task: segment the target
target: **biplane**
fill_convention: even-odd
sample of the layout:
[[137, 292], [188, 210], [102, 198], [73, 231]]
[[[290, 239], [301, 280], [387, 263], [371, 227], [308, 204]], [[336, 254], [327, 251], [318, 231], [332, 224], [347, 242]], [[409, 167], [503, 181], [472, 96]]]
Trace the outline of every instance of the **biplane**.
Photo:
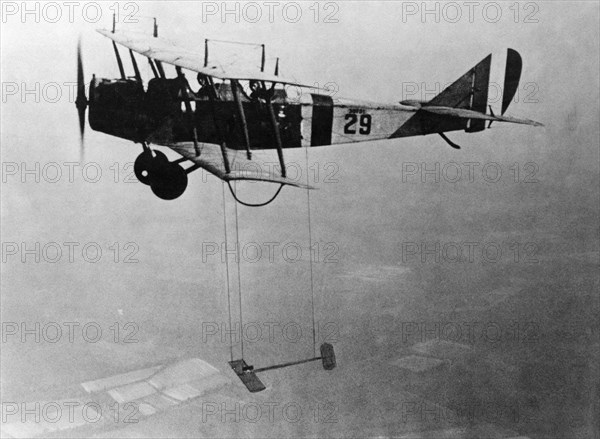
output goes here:
[[[536, 121], [505, 116], [506, 111], [518, 88], [522, 67], [521, 56], [514, 50], [508, 49], [505, 83], [501, 114], [487, 113], [491, 55], [485, 58], [430, 101], [407, 100], [391, 105], [339, 98], [334, 101], [332, 95], [315, 92], [315, 88], [280, 75], [278, 58], [272, 73], [265, 71], [265, 46], [261, 44], [261, 67], [253, 71], [240, 70], [230, 66], [226, 68], [209, 54], [209, 40], [204, 40], [204, 54], [184, 49], [159, 36], [156, 21], [152, 35], [115, 29], [114, 17], [112, 30], [97, 31], [111, 40], [121, 78], [111, 79], [92, 77], [88, 98], [85, 93], [81, 45], [78, 46], [77, 65], [78, 83], [76, 104], [79, 115], [82, 149], [86, 111], [89, 107], [89, 123], [92, 129], [138, 143], [143, 147], [134, 164], [134, 172], [139, 181], [150, 186], [154, 194], [165, 200], [176, 199], [184, 193], [188, 183], [188, 174], [199, 169], [204, 169], [224, 181], [228, 186], [236, 202], [249, 206], [263, 206], [272, 202], [286, 185], [307, 189], [309, 237], [311, 243], [309, 186], [288, 177], [284, 151], [295, 148], [308, 148], [432, 134], [438, 134], [453, 148], [461, 148], [446, 136], [446, 132], [462, 130], [471, 133], [486, 130], [494, 121], [540, 126]], [[319, 357], [316, 350], [314, 305], [313, 308], [313, 358], [254, 369], [244, 359], [242, 340], [241, 359], [234, 360], [232, 344], [230, 366], [251, 393], [266, 389], [255, 373], [321, 359], [325, 371], [337, 367], [333, 346], [325, 342], [321, 344]], [[275, 195], [265, 203], [249, 204], [239, 199], [231, 184], [237, 181], [259, 181], [280, 184]], [[280, 167], [265, 170], [253, 165], [255, 151], [276, 151]], [[154, 77], [144, 83], [135, 54], [146, 59]], [[118, 45], [128, 49], [134, 74], [127, 77]], [[153, 149], [152, 145], [169, 147], [182, 157], [171, 162], [160, 150]], [[285, 86], [293, 86], [308, 91], [297, 98], [289, 97]], [[195, 73], [198, 85], [191, 85], [183, 70]], [[175, 76], [167, 77], [164, 64], [175, 66]], [[225, 219], [225, 242], [227, 246], [227, 228]], [[311, 293], [313, 288], [311, 254]], [[240, 322], [242, 316], [240, 287]]]
[[[97, 31], [112, 40], [121, 78], [111, 79], [93, 77], [86, 97], [80, 44], [78, 48], [78, 83], [76, 104], [79, 114], [82, 148], [86, 109], [89, 108], [89, 122], [91, 129], [139, 143], [143, 149], [133, 165], [138, 181], [150, 186], [155, 195], [168, 201], [183, 195], [188, 183], [188, 174], [201, 168], [228, 183], [238, 180], [250, 180], [276, 183], [282, 186], [307, 187], [287, 177], [284, 150], [294, 148], [308, 148], [434, 134], [438, 134], [453, 148], [461, 148], [446, 136], [446, 132], [462, 130], [469, 133], [484, 131], [495, 121], [540, 126], [534, 121], [504, 115], [518, 88], [523, 62], [517, 51], [508, 48], [504, 91], [501, 114], [487, 113], [491, 55], [485, 58], [430, 101], [405, 100], [394, 105], [382, 104], [340, 98], [335, 100], [329, 94], [315, 93], [314, 87], [279, 76], [279, 58], [272, 74], [265, 71], [265, 45], [262, 46], [261, 70], [247, 71], [226, 68], [211, 59], [209, 52], [209, 40], [205, 40], [203, 53], [184, 49], [159, 36], [155, 20], [153, 35], [114, 29]], [[253, 150], [276, 150], [280, 167], [276, 170], [252, 166]], [[154, 76], [145, 85], [134, 53], [146, 58]], [[126, 76], [118, 45], [128, 49], [135, 76]], [[177, 152], [182, 158], [171, 163], [161, 151], [152, 149], [151, 145], [166, 146]], [[286, 95], [286, 86], [296, 86], [308, 91], [295, 100]], [[185, 77], [184, 69], [197, 74], [198, 87], [194, 88]], [[175, 66], [175, 76], [168, 78], [163, 63]], [[231, 159], [232, 153], [236, 153], [235, 165]]]

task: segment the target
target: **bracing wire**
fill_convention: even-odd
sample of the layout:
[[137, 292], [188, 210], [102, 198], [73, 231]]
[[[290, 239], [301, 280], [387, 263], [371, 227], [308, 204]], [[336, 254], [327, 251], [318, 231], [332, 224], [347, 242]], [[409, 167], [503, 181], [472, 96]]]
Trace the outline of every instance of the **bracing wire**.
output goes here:
[[305, 148], [306, 165], [307, 183], [307, 206], [308, 228], [309, 241], [308, 246], [310, 265], [310, 273], [311, 295], [312, 321], [313, 351], [314, 350], [315, 357], [317, 356], [316, 345], [315, 313], [314, 300], [314, 283], [313, 266], [312, 243], [311, 211], [310, 200], [310, 190], [309, 171], [308, 148]]
[[[237, 203], [241, 204], [247, 207], [263, 207], [268, 205], [274, 201], [277, 197], [285, 185], [286, 184], [280, 184], [280, 186], [272, 198], [267, 201], [263, 203], [255, 204], [247, 203], [243, 201], [242, 201], [238, 198], [236, 193], [237, 191], [237, 184], [235, 192], [234, 190], [231, 186], [231, 185], [230, 181], [226, 181], [229, 187], [231, 193]], [[234, 185], [235, 183], [236, 179], [235, 181], [234, 179]]]
[[230, 356], [231, 361], [234, 361], [233, 354], [232, 328], [231, 302], [230, 291], [229, 268], [227, 249], [228, 245], [227, 232], [226, 205], [226, 194], [224, 182], [222, 187], [223, 203], [224, 228], [225, 242], [225, 247], [227, 284], [228, 304], [229, 322]]
[[[242, 293], [240, 259], [240, 249], [239, 236], [238, 213], [238, 206], [235, 202], [235, 214], [236, 236], [236, 250], [238, 279], [239, 301], [239, 308], [240, 326], [241, 336], [241, 358], [244, 359], [243, 323], [242, 312]], [[236, 187], [236, 193], [237, 191], [237, 186], [234, 180], [234, 184]]]

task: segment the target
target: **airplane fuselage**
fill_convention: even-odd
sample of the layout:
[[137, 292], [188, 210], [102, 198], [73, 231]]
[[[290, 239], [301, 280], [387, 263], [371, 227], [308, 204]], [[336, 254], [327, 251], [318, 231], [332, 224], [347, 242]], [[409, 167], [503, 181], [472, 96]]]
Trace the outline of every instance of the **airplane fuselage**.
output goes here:
[[[180, 142], [189, 142], [196, 138], [197, 142], [219, 144], [224, 140], [230, 149], [245, 149], [245, 141], [239, 118], [239, 112], [228, 84], [222, 85], [218, 99], [214, 101], [205, 96], [188, 96], [189, 108], [181, 97], [179, 86], [176, 79], [157, 79], [151, 79], [146, 90], [138, 81], [130, 79], [124, 80], [94, 79], [91, 84], [89, 120], [91, 127], [95, 130], [137, 142], [145, 141], [160, 145], [170, 145]], [[332, 97], [324, 94], [306, 93], [293, 98], [288, 97], [284, 89], [275, 89], [272, 101], [273, 107], [280, 134], [283, 148], [313, 147], [423, 134], [423, 127], [419, 125], [419, 132], [414, 132], [405, 123], [415, 115], [417, 108], [404, 105], [379, 104]], [[276, 144], [267, 105], [259, 99], [251, 99], [245, 95], [241, 98], [251, 149], [275, 149]]]

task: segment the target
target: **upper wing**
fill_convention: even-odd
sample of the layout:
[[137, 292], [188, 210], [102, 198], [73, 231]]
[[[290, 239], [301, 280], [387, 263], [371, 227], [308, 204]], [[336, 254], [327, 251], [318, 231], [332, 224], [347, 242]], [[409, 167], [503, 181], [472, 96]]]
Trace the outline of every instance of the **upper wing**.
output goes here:
[[128, 31], [113, 31], [98, 29], [99, 33], [121, 45], [135, 52], [147, 57], [163, 62], [194, 71], [202, 74], [220, 79], [247, 80], [252, 80], [294, 85], [300, 87], [315, 88], [308, 85], [302, 84], [297, 81], [263, 72], [232, 70], [224, 70], [222, 66], [209, 64], [205, 67], [204, 55], [182, 48], [163, 38], [150, 36], [140, 33]]
[[211, 144], [200, 144], [201, 154], [197, 157], [193, 142], [181, 142], [167, 146], [195, 164], [206, 170], [224, 181], [244, 180], [277, 183], [296, 187], [313, 189], [312, 187], [290, 178], [285, 178], [275, 173], [273, 166], [261, 166], [259, 161], [248, 160], [244, 154], [231, 154], [231, 150], [229, 150], [230, 171], [228, 174], [225, 168], [221, 149], [219, 145]]

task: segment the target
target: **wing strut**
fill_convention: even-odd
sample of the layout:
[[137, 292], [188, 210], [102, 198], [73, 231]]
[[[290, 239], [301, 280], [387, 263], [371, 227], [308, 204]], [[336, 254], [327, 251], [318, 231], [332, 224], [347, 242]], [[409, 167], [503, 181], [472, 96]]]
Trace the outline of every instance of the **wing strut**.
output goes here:
[[130, 49], [129, 51], [132, 62], [133, 67], [134, 69], [136, 80], [141, 84], [142, 84], [142, 80], [140, 72], [136, 61], [132, 50]]
[[180, 81], [180, 89], [181, 97], [184, 103], [186, 110], [187, 120], [188, 124], [192, 127], [192, 131], [195, 153], [196, 151], [196, 156], [200, 156], [200, 151], [197, 139], [197, 133], [196, 128], [194, 125], [194, 113], [192, 110], [189, 96], [188, 91], [189, 86], [187, 81], [182, 71], [181, 67], [177, 66], [176, 69], [177, 74]]
[[[166, 78], [166, 77], [161, 61], [155, 59], [156, 65], [160, 74], [161, 78]], [[158, 26], [156, 18], [154, 16], [153, 27], [153, 36], [154, 38], [158, 38]]]
[[224, 165], [226, 173], [229, 174], [231, 171], [226, 148], [226, 142], [220, 127], [216, 111], [216, 93], [212, 77], [206, 76], [203, 78], [205, 78], [210, 87], [209, 97], [211, 104], [211, 110], [213, 117], [214, 124], [217, 131], [218, 136], [220, 140], [220, 144], [223, 160]]
[[166, 77], [166, 75], [163, 67], [161, 62], [157, 60], [155, 60], [156, 65], [161, 78], [165, 79]]
[[278, 156], [281, 168], [281, 176], [286, 179], [286, 168], [283, 155], [283, 151], [281, 137], [278, 123], [275, 114], [272, 103], [273, 91], [275, 85], [274, 82], [270, 90], [267, 90], [264, 81], [262, 83], [262, 89], [268, 110], [271, 124], [275, 139]]
[[116, 43], [113, 40], [113, 46], [117, 61], [121, 77], [121, 79], [125, 80], [126, 78], [124, 68]]
[[159, 75], [157, 71], [153, 61], [152, 59], [148, 57], [148, 61], [153, 73], [154, 77], [157, 78], [159, 77]]
[[205, 45], [204, 62], [204, 67], [205, 69], [208, 65], [208, 39], [205, 39]]
[[242, 128], [247, 155], [248, 160], [252, 160], [252, 155], [250, 149], [250, 142], [247, 123], [242, 103], [240, 97], [239, 83], [235, 80], [230, 80], [231, 84], [234, 98], [238, 111], [238, 115], [239, 115], [242, 126]]

